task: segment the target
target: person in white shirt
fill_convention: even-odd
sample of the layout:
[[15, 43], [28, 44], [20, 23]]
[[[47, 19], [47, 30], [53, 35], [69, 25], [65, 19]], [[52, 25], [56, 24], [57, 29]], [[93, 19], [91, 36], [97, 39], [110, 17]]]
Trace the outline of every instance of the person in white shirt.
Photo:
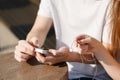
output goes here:
[[[94, 80], [92, 79], [101, 80], [109, 80], [113, 79], [118, 80], [120, 79], [120, 68], [120, 63], [119, 63], [114, 59], [110, 53], [112, 49], [116, 50], [120, 50], [120, 44], [117, 45], [118, 48], [110, 48], [110, 50], [108, 48], [110, 45], [114, 45], [115, 47], [114, 42], [116, 44], [114, 37], [113, 39], [114, 35], [118, 36], [117, 37], [117, 42], [120, 43], [120, 36], [115, 34], [117, 34], [118, 34], [120, 30], [120, 28], [116, 29], [118, 23], [116, 23], [115, 28], [111, 28], [112, 22], [117, 22], [116, 18], [114, 11], [115, 9], [116, 11], [115, 5], [111, 5], [113, 4], [111, 3], [116, 4], [120, 3], [120, 1], [116, 0], [110, 1], [112, 0], [41, 0], [40, 8], [39, 8], [37, 17], [32, 29], [31, 30], [28, 35], [26, 39], [27, 40], [20, 40], [15, 50], [15, 59], [20, 62], [23, 61], [27, 61], [31, 56], [35, 56], [37, 60], [45, 64], [49, 64], [50, 65], [55, 64], [61, 62], [67, 62], [69, 74], [69, 79], [72, 80], [80, 80], [78, 79], [85, 80]], [[44, 43], [47, 34], [53, 22], [56, 36], [56, 49], [49, 49], [50, 56], [46, 56], [46, 57], [38, 53], [34, 53], [34, 48], [37, 47], [41, 48], [41, 47]], [[112, 16], [114, 17], [111, 17], [111, 9], [113, 9], [113, 12]], [[117, 33], [113, 34], [115, 30], [118, 30]], [[119, 8], [119, 5], [117, 5], [117, 8]], [[112, 29], [112, 34], [110, 34], [110, 33]], [[114, 70], [114, 73], [110, 72]], [[114, 66], [110, 65], [115, 65], [115, 68]]]

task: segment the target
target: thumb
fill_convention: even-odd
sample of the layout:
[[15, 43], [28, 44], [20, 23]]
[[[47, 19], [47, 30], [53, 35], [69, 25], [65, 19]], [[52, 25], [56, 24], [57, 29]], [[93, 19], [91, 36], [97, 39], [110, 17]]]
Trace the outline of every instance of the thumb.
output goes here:
[[37, 37], [33, 37], [33, 39], [32, 37], [30, 41], [29, 41], [31, 45], [36, 46], [34, 47], [39, 47], [38, 37], [37, 39]]

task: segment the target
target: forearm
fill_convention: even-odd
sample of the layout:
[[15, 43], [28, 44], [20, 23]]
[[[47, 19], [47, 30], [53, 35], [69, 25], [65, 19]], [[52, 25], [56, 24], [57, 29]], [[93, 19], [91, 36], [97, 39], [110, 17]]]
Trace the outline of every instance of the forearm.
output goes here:
[[96, 64], [97, 63], [98, 65], [98, 62], [95, 58], [95, 57], [90, 54], [80, 54], [76, 52], [70, 52], [69, 59], [68, 57], [67, 61], [72, 62], [78, 62], [86, 64]]
[[95, 55], [97, 59], [101, 64], [104, 68], [110, 77], [114, 80], [120, 80], [120, 63], [119, 63], [112, 57], [108, 51], [104, 51], [103, 53], [96, 53]]
[[37, 16], [36, 20], [33, 26], [33, 27], [27, 36], [26, 40], [28, 41], [32, 38], [34, 37], [38, 39], [38, 44], [39, 42], [40, 48], [42, 46], [46, 38], [46, 36], [51, 26], [52, 22], [53, 21], [49, 18], [44, 17], [40, 16]]
[[40, 46], [41, 47], [44, 43], [47, 33], [44, 32], [44, 31], [36, 29], [32, 30], [28, 33], [28, 34], [26, 39], [27, 41], [32, 40], [30, 39], [34, 37], [38, 39], [38, 42]]

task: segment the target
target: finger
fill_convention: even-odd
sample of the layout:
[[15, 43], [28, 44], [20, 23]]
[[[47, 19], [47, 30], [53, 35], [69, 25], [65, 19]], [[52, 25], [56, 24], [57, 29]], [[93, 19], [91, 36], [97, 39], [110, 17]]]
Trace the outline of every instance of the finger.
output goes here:
[[46, 62], [46, 58], [41, 54], [40, 53], [36, 53], [36, 56], [35, 56], [38, 61], [44, 63]]
[[64, 55], [65, 51], [61, 50], [57, 50], [51, 49], [50, 48], [49, 53], [53, 54], [51, 55], [55, 57], [59, 57], [63, 55]]
[[31, 56], [27, 54], [17, 51], [15, 51], [15, 55], [19, 57], [20, 58], [22, 58], [28, 60]]
[[[47, 64], [51, 65], [52, 64], [49, 60], [49, 58], [47, 61], [46, 57], [44, 57], [41, 55], [39, 55], [41, 53], [36, 53], [37, 55], [35, 56], [37, 60], [41, 63]], [[47, 62], [48, 61], [50, 62]]]
[[92, 38], [90, 37], [88, 37], [82, 40], [81, 41], [81, 42], [86, 43], [90, 43]]
[[16, 50], [17, 50], [23, 53], [33, 56], [35, 55], [34, 49], [32, 50], [30, 50], [30, 49], [26, 47], [21, 45], [22, 46], [16, 46]]
[[26, 62], [27, 60], [22, 58], [22, 59], [16, 56], [15, 55], [15, 59], [19, 62]]
[[87, 35], [83, 34], [78, 36], [77, 36], [75, 40], [77, 41], [75, 42], [77, 42], [82, 39], [85, 39], [85, 36]]
[[48, 52], [52, 54], [53, 56], [57, 56], [58, 52], [57, 54], [57, 50], [53, 49], [49, 49]]
[[18, 62], [26, 62], [27, 60], [27, 59], [19, 57], [19, 56], [15, 54], [14, 57]]
[[20, 41], [18, 45], [17, 47], [16, 45], [16, 50], [20, 50], [18, 51], [26, 53], [30, 55], [35, 55], [34, 51], [34, 47], [28, 43], [24, 41]]
[[91, 44], [92, 38], [91, 37], [87, 37], [84, 39], [79, 40], [79, 43], [82, 44]]
[[65, 61], [64, 58], [66, 57], [62, 56], [47, 56], [46, 59], [45, 63], [49, 64], [50, 65], [55, 64], [60, 62], [64, 62]]
[[45, 57], [40, 54], [41, 53], [36, 53], [36, 56], [35, 56], [38, 61], [42, 63], [51, 65], [55, 63], [56, 63], [56, 62], [58, 58], [58, 57], [51, 56], [47, 56]]
[[80, 41], [86, 38], [86, 35], [82, 34], [82, 35], [77, 36], [75, 42], [75, 46], [77, 47], [81, 46], [79, 45], [82, 44]]
[[20, 46], [23, 46], [29, 48], [31, 51], [34, 50], [34, 46], [31, 45], [31, 44], [24, 40], [22, 40], [18, 42], [19, 47]]

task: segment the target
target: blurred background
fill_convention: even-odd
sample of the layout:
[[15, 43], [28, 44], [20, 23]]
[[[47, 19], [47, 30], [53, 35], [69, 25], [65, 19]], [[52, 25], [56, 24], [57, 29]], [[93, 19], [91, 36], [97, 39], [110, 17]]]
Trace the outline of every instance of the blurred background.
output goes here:
[[[25, 39], [26, 37], [26, 36], [31, 29], [36, 17], [40, 2], [40, 0], [0, 0], [0, 54], [4, 54], [12, 52], [14, 52], [15, 46], [17, 45], [18, 41], [18, 40]], [[44, 47], [51, 48], [55, 48], [55, 37], [54, 30], [53, 26], [52, 26], [48, 34], [47, 38], [45, 42]]]

